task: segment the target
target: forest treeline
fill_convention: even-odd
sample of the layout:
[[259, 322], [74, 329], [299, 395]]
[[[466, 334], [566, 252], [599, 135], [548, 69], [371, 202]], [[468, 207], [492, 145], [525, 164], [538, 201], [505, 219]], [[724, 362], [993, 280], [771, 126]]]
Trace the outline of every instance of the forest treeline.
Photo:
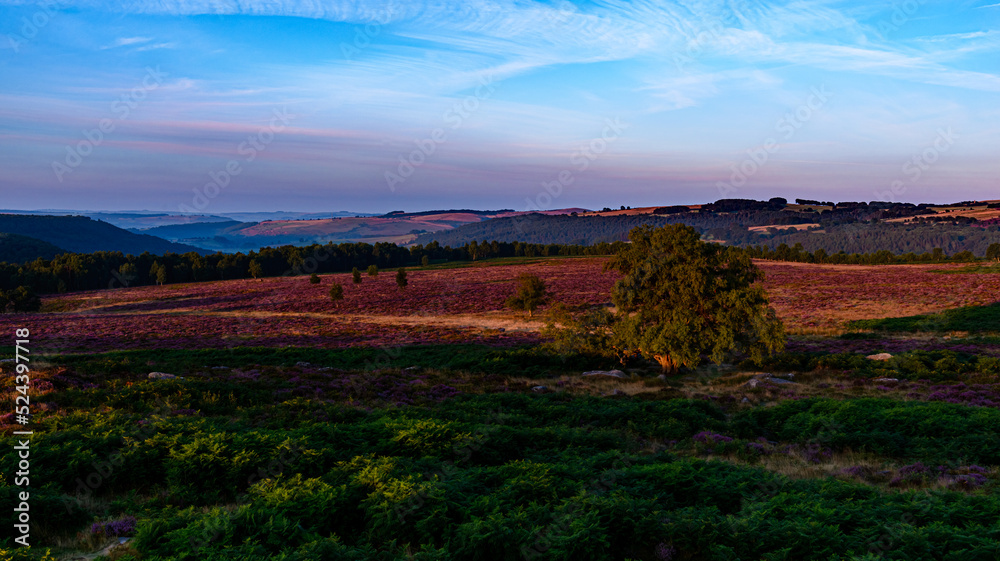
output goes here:
[[452, 230], [420, 235], [416, 241], [423, 244], [435, 239], [442, 244], [457, 246], [472, 240], [493, 239], [504, 241], [520, 240], [524, 242], [587, 245], [603, 242], [625, 241], [631, 228], [647, 224], [656, 227], [678, 222], [694, 227], [707, 239], [741, 247], [764, 245], [775, 248], [783, 243], [789, 246], [800, 244], [810, 252], [822, 250], [828, 254], [890, 252], [894, 254], [927, 253], [939, 248], [948, 255], [968, 251], [982, 258], [990, 244], [1000, 240], [1000, 225], [995, 220], [979, 221], [965, 217], [944, 215], [901, 222], [884, 222], [891, 219], [913, 217], [930, 211], [919, 205], [898, 205], [886, 208], [858, 203], [839, 203], [835, 209], [818, 212], [793, 212], [777, 210], [767, 203], [758, 203], [758, 209], [720, 201], [707, 206], [711, 209], [721, 208], [727, 211], [695, 212], [626, 216], [584, 216], [535, 214], [495, 219], [461, 226]]
[[[262, 249], [256, 252], [229, 254], [218, 253], [204, 256], [194, 253], [153, 255], [149, 253], [126, 255], [119, 252], [100, 252], [85, 254], [64, 254], [23, 264], [0, 263], [0, 303], [9, 302], [8, 311], [27, 311], [22, 304], [14, 308], [13, 302], [31, 302], [29, 295], [149, 285], [323, 273], [343, 272], [375, 266], [380, 269], [418, 266], [451, 261], [471, 261], [509, 257], [588, 256], [613, 255], [626, 246], [624, 242], [588, 244], [535, 244], [519, 242], [474, 241], [459, 247], [444, 246], [436, 242], [406, 248], [387, 242], [369, 243], [316, 244], [304, 247], [286, 246]], [[801, 244], [789, 245], [782, 243], [774, 247], [763, 245], [742, 248], [730, 247], [730, 251], [748, 251], [751, 258], [812, 263], [847, 264], [880, 264], [966, 262], [977, 261], [977, 256], [967, 250], [949, 254], [941, 248], [919, 253], [894, 254], [886, 249], [868, 253], [828, 252], [822, 248], [810, 251]], [[1000, 259], [1000, 243], [993, 243], [984, 250], [990, 260]]]
[[83, 254], [63, 254], [50, 259], [39, 259], [23, 264], [0, 263], [0, 290], [13, 290], [22, 285], [39, 294], [161, 284], [351, 271], [354, 267], [364, 270], [373, 265], [381, 269], [424, 265], [449, 261], [472, 261], [489, 258], [514, 257], [607, 255], [615, 253], [623, 244], [595, 244], [591, 246], [559, 244], [533, 244], [518, 242], [473, 242], [454, 248], [434, 242], [407, 248], [388, 242], [368, 243], [315, 244], [303, 247], [285, 246], [235, 254], [217, 253], [203, 256], [193, 252], [183, 253], [126, 255], [120, 252], [99, 252]]

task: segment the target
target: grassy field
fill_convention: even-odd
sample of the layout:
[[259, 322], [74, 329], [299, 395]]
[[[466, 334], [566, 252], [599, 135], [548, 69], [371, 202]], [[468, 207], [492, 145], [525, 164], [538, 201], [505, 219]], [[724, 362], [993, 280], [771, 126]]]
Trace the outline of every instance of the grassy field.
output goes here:
[[[351, 287], [349, 276], [328, 275], [317, 288], [302, 278], [159, 287], [55, 296], [47, 301], [65, 312], [3, 317], [2, 331], [31, 326], [31, 512], [33, 548], [15, 548], [10, 536], [0, 546], [0, 559], [107, 559], [578, 560], [892, 559], [993, 560], [1000, 556], [1000, 355], [992, 278], [977, 273], [935, 274], [923, 267], [828, 267], [764, 264], [778, 311], [795, 330], [786, 351], [757, 365], [737, 359], [661, 377], [655, 365], [637, 361], [624, 365], [552, 351], [538, 331], [544, 320], [530, 321], [502, 309], [502, 295], [519, 272], [535, 271], [556, 287], [555, 298], [576, 306], [604, 302], [613, 277], [602, 276], [600, 259], [537, 259], [412, 272], [408, 292], [395, 289], [390, 273]], [[16, 507], [15, 450], [0, 451], [2, 508]], [[321, 297], [336, 278], [356, 291], [339, 309]], [[14, 410], [15, 380], [4, 375], [3, 407]], [[891, 280], [909, 282], [895, 311], [899, 317], [885, 315], [904, 292], [881, 290]], [[10, 412], [0, 417], [4, 434], [21, 429]], [[618, 367], [619, 376], [581, 376], [583, 371]], [[801, 304], [816, 304], [812, 332]], [[954, 291], [940, 288], [942, 279], [957, 279]], [[149, 379], [149, 372], [165, 372], [177, 378]], [[866, 305], [879, 311], [863, 318]]]

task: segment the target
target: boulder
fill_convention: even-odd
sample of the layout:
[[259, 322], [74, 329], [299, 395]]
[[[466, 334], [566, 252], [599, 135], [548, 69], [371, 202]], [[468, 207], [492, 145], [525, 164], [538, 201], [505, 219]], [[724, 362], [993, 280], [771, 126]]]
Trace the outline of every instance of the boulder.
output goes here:
[[629, 378], [623, 371], [615, 369], [617, 370], [603, 371], [598, 370], [585, 372], [581, 376], [606, 376], [618, 378]]
[[886, 361], [892, 358], [893, 355], [887, 353], [880, 353], [866, 356], [867, 359], [877, 361]]
[[547, 387], [543, 385], [539, 385], [541, 386], [536, 386], [532, 388], [532, 391], [538, 393], [542, 393], [546, 391], [547, 391]]
[[174, 379], [178, 377], [172, 374], [161, 372], [150, 372], [147, 377], [150, 379]]
[[758, 377], [750, 380], [743, 385], [750, 388], [756, 388], [765, 383], [771, 383], [780, 385], [793, 384], [798, 384], [795, 382], [779, 378], [768, 376]]

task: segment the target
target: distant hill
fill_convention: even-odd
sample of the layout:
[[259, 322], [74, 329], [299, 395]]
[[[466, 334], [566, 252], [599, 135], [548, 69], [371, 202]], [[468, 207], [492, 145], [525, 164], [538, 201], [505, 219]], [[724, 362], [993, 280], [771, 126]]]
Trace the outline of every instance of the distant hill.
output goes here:
[[209, 215], [183, 215], [159, 214], [125, 213], [95, 212], [97, 213], [79, 213], [93, 219], [103, 221], [118, 227], [131, 230], [176, 224], [213, 223], [229, 221], [231, 219], [225, 217]]
[[0, 231], [29, 237], [49, 243], [68, 252], [79, 253], [89, 253], [99, 251], [120, 251], [126, 254], [140, 254], [147, 251], [153, 254], [162, 254], [166, 252], [183, 253], [193, 251], [204, 254], [209, 252], [197, 247], [171, 242], [155, 236], [133, 233], [110, 224], [83, 216], [56, 216], [34, 215], [0, 214]]
[[525, 214], [517, 216], [496, 218], [487, 221], [467, 224], [451, 230], [420, 235], [414, 241], [417, 245], [437, 241], [443, 246], [460, 246], [472, 241], [493, 240], [511, 242], [517, 241], [542, 244], [589, 244], [627, 240], [628, 231], [645, 223], [660, 227], [668, 222], [663, 217], [656, 215], [579, 216], [561, 215]]
[[644, 224], [659, 226], [671, 223], [684, 223], [696, 228], [705, 239], [740, 247], [763, 245], [776, 249], [782, 244], [792, 247], [799, 243], [807, 251], [823, 250], [827, 253], [871, 253], [886, 251], [895, 254], [932, 252], [935, 247], [950, 255], [964, 250], [982, 258], [991, 243], [1000, 242], [1000, 227], [992, 222], [1000, 214], [1000, 210], [981, 203], [939, 206], [883, 203], [838, 203], [820, 212], [811, 211], [807, 205], [787, 206], [778, 211], [779, 205], [758, 201], [724, 200], [702, 206], [697, 211], [666, 214], [638, 214], [649, 210], [606, 211], [575, 216], [549, 216], [538, 214], [498, 218], [466, 225], [446, 231], [421, 234], [413, 243], [425, 245], [435, 240], [443, 246], [457, 247], [475, 241], [523, 242], [541, 244], [588, 244], [626, 240], [629, 229]]
[[167, 225], [143, 229], [129, 229], [133, 232], [151, 235], [173, 241], [180, 241], [186, 239], [211, 238], [216, 236], [231, 235], [241, 229], [253, 226], [257, 222], [242, 222], [230, 220], [225, 221], [185, 224]]
[[34, 238], [17, 234], [0, 232], [0, 262], [15, 263], [22, 263], [33, 261], [38, 258], [51, 259], [57, 254], [67, 253], [67, 251], [47, 242]]
[[151, 234], [173, 241], [225, 252], [248, 251], [267, 246], [295, 245], [299, 246], [317, 243], [387, 242], [405, 244], [424, 233], [441, 231], [489, 220], [513, 212], [508, 210], [490, 211], [473, 211], [461, 209], [415, 212], [417, 213], [392, 212], [382, 216], [335, 217], [322, 219], [268, 220], [257, 222], [241, 222], [235, 221], [171, 225], [133, 231]]

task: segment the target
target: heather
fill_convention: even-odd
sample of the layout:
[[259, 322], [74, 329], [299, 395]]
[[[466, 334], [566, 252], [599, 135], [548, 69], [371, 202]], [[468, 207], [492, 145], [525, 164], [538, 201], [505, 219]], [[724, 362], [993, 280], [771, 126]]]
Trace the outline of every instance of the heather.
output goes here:
[[[665, 376], [657, 364], [634, 354], [623, 361], [558, 347], [541, 328], [558, 305], [572, 313], [608, 301], [617, 274], [603, 271], [604, 258], [480, 262], [408, 271], [405, 288], [391, 274], [365, 275], [357, 286], [346, 273], [267, 279], [168, 285], [46, 296], [46, 313], [0, 317], [2, 325], [31, 321], [37, 353], [32, 355], [32, 502], [34, 547], [27, 552], [0, 541], [0, 560], [80, 556], [104, 550], [107, 558], [132, 560], [205, 559], [563, 560], [896, 559], [994, 559], [1000, 537], [1000, 343], [993, 329], [903, 331], [851, 326], [847, 322], [995, 305], [994, 278], [979, 273], [936, 275], [927, 266], [849, 267], [762, 262], [763, 284], [791, 333], [784, 352], [755, 358], [735, 352], [719, 365], [704, 359]], [[520, 274], [537, 275], [552, 297], [533, 314], [504, 308]], [[16, 489], [9, 478], [0, 481], [0, 508], [13, 508]], [[4, 473], [11, 473], [17, 456], [10, 447], [0, 452]], [[0, 414], [3, 434], [20, 429], [12, 412]], [[4, 403], [13, 406], [14, 380], [3, 377]], [[328, 291], [335, 281], [343, 286], [344, 299], [332, 302]], [[151, 371], [176, 376], [150, 380]]]

